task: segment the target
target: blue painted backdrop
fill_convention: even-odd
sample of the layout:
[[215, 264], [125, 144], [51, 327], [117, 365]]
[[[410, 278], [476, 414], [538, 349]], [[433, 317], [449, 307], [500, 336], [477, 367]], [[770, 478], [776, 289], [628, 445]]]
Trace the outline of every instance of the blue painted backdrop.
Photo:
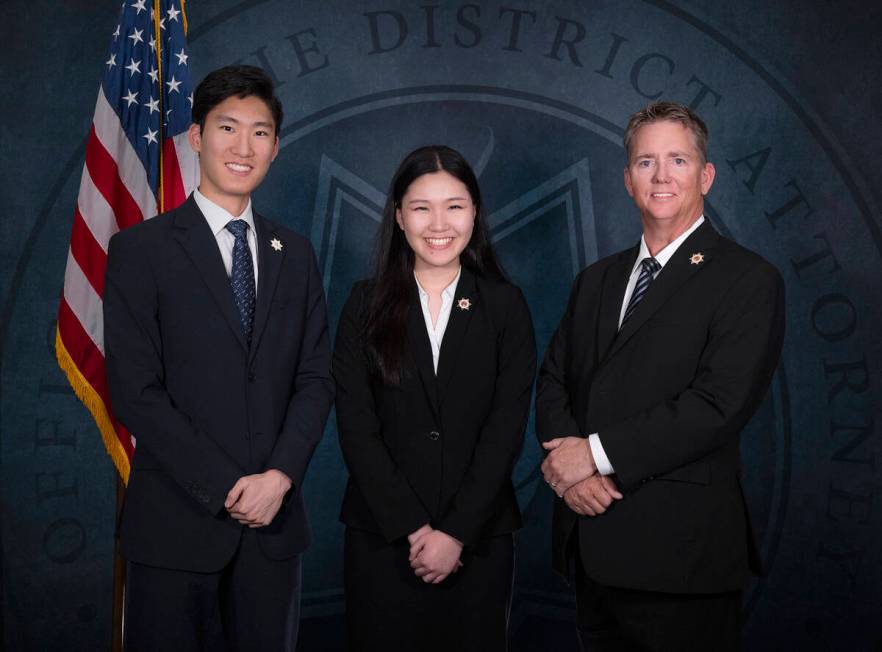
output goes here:
[[[352, 281], [364, 275], [386, 185], [400, 157], [421, 143], [442, 142], [462, 150], [478, 170], [497, 248], [510, 275], [526, 292], [536, 323], [540, 354], [561, 313], [571, 280], [579, 268], [638, 239], [639, 219], [622, 186], [622, 130], [630, 113], [657, 96], [696, 106], [709, 125], [717, 178], [707, 210], [717, 228], [776, 263], [786, 278], [788, 330], [783, 359], [768, 397], [742, 439], [747, 488], [769, 572], [745, 593], [746, 650], [874, 650], [882, 647], [882, 529], [878, 499], [880, 332], [880, 157], [880, 10], [871, 2], [716, 3], [707, 1], [481, 2], [189, 0], [192, 77], [234, 60], [262, 65], [276, 80], [286, 111], [280, 155], [256, 200], [260, 210], [310, 237], [320, 258], [333, 328]], [[89, 417], [67, 388], [52, 356], [53, 329], [76, 195], [101, 67], [119, 5], [114, 1], [7, 1], [3, 27], [2, 159], [0, 237], [0, 488], [2, 492], [0, 639], [8, 650], [108, 649], [115, 474]], [[571, 594], [547, 567], [550, 495], [536, 476], [539, 453], [531, 427], [515, 476], [527, 524], [518, 541], [518, 572], [511, 629], [517, 650], [574, 650]], [[341, 650], [341, 527], [336, 519], [345, 477], [333, 417], [310, 470], [305, 490], [317, 539], [305, 559], [303, 650]]]

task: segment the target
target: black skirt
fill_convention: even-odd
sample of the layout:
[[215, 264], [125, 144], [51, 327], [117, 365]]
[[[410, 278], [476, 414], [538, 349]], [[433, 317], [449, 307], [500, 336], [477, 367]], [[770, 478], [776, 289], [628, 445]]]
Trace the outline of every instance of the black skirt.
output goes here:
[[409, 548], [406, 539], [389, 545], [381, 536], [347, 527], [345, 536], [344, 573], [346, 607], [347, 649], [352, 652], [441, 651], [503, 652], [508, 649], [508, 621], [512, 592], [514, 561], [513, 535], [507, 534], [487, 539], [464, 549], [461, 559], [464, 566], [437, 585], [427, 584], [415, 575], [408, 562]]

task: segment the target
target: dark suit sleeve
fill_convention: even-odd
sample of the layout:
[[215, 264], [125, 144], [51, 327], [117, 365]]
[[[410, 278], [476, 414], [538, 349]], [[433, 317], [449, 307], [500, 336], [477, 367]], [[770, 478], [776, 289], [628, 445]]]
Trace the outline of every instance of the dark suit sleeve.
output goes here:
[[363, 286], [356, 286], [343, 309], [338, 327], [333, 358], [333, 371], [337, 386], [337, 422], [339, 439], [345, 461], [352, 478], [367, 502], [372, 515], [385, 539], [390, 542], [410, 534], [429, 522], [429, 515], [383, 441], [382, 426], [371, 386], [371, 376], [361, 334], [362, 306], [365, 299]]
[[498, 365], [493, 403], [487, 418], [481, 429], [471, 462], [450, 507], [435, 527], [447, 533], [469, 546], [480, 538], [483, 526], [491, 518], [497, 499], [509, 484], [512, 472], [523, 443], [523, 438], [528, 418], [536, 365], [536, 347], [532, 321], [527, 304], [520, 290], [515, 290], [512, 294], [504, 324], [499, 336]]
[[571, 389], [567, 376], [569, 361], [573, 354], [571, 336], [572, 325], [577, 298], [580, 293], [582, 274], [573, 283], [566, 311], [550, 341], [538, 375], [536, 395], [536, 433], [540, 442], [566, 436], [588, 436], [581, 432], [574, 415], [570, 394]]
[[243, 472], [233, 459], [207, 434], [196, 429], [188, 416], [177, 410], [164, 385], [165, 373], [159, 323], [159, 306], [158, 293], [148, 260], [150, 255], [144, 242], [132, 233], [123, 232], [112, 237], [109, 247], [104, 298], [104, 338], [108, 381], [114, 414], [135, 437], [139, 448], [144, 447], [169, 475], [200, 504], [215, 515], [221, 511], [228, 492]]
[[302, 486], [308, 464], [323, 434], [328, 415], [334, 398], [334, 384], [331, 374], [330, 347], [326, 303], [320, 275], [312, 248], [308, 247], [308, 275], [304, 305], [306, 313], [305, 324], [293, 386], [293, 394], [289, 402], [283, 425], [267, 464], [266, 468], [282, 470], [291, 480], [295, 489]]
[[784, 330], [784, 288], [780, 274], [770, 265], [762, 263], [752, 267], [729, 288], [712, 320], [694, 381], [681, 393], [600, 431], [599, 437], [613, 467], [619, 484], [626, 489], [634, 489], [644, 480], [698, 460], [725, 444], [738, 434], [755, 411], [765, 394], [780, 356]]

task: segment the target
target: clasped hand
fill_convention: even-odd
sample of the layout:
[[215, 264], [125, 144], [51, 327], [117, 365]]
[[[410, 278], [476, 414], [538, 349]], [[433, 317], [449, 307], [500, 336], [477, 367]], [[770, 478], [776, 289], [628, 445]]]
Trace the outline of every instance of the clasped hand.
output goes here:
[[543, 448], [549, 452], [541, 467], [544, 479], [561, 498], [568, 489], [577, 483], [595, 474], [597, 470], [588, 440], [580, 437], [571, 436], [553, 439], [542, 444]]
[[270, 524], [280, 509], [285, 495], [290, 488], [292, 483], [287, 475], [275, 469], [271, 469], [263, 473], [244, 476], [239, 479], [228, 493], [224, 505], [231, 517], [243, 525], [254, 528], [262, 527]]
[[594, 474], [569, 488], [564, 494], [563, 498], [568, 507], [579, 515], [588, 516], [596, 516], [602, 514], [607, 510], [614, 500], [619, 500], [624, 497], [619, 491], [610, 477]]
[[550, 451], [541, 467], [544, 478], [559, 497], [563, 498], [569, 508], [578, 514], [588, 516], [594, 516], [604, 513], [613, 501], [624, 498], [609, 477], [599, 475], [588, 440], [580, 437], [571, 436], [554, 439], [543, 443], [543, 448]]
[[455, 572], [463, 565], [460, 559], [463, 545], [460, 541], [449, 535], [426, 524], [407, 537], [410, 545], [409, 560], [411, 566], [417, 576], [427, 583], [438, 584]]

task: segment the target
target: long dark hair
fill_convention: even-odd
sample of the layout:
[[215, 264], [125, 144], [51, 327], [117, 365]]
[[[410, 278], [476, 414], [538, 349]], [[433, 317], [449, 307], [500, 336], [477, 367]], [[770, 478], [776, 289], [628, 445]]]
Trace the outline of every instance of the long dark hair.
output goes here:
[[467, 188], [475, 208], [475, 220], [471, 238], [460, 256], [460, 263], [478, 276], [503, 279], [503, 272], [490, 243], [479, 186], [474, 172], [463, 156], [457, 151], [443, 145], [431, 145], [419, 148], [407, 155], [394, 174], [384, 209], [376, 247], [374, 280], [365, 323], [365, 336], [368, 352], [377, 372], [386, 384], [397, 385], [401, 379], [401, 360], [406, 331], [406, 323], [411, 294], [414, 290], [414, 254], [396, 220], [396, 211], [411, 184], [418, 178], [426, 174], [445, 171], [463, 183]]

